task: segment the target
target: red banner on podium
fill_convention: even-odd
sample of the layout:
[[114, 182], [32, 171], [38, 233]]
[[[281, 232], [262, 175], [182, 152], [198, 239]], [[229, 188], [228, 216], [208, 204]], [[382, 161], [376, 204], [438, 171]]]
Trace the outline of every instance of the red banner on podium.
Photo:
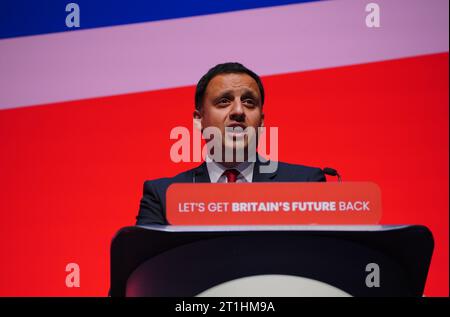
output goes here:
[[370, 182], [296, 183], [276, 183], [234, 183], [226, 184], [198, 183], [194, 184], [186, 183], [178, 183], [170, 185], [167, 191], [167, 218], [169, 223], [173, 225], [283, 225], [316, 224], [352, 225], [357, 224], [378, 224], [381, 217], [381, 195], [379, 187], [375, 184]]

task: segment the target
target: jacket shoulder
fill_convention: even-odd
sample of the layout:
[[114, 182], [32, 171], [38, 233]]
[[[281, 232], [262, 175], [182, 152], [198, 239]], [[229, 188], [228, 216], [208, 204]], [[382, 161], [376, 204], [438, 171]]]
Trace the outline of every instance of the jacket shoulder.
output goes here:
[[277, 173], [282, 177], [286, 178], [291, 181], [304, 181], [317, 182], [326, 181], [326, 179], [322, 169], [321, 168], [308, 166], [283, 162], [278, 162], [278, 169]]
[[193, 171], [189, 170], [170, 178], [160, 178], [144, 181], [143, 188], [143, 194], [140, 202], [140, 206], [138, 214], [136, 218], [136, 225], [157, 224], [167, 224], [166, 213], [166, 193], [167, 189], [171, 184], [176, 183], [188, 182]]
[[191, 182], [193, 170], [195, 169], [191, 169], [180, 173], [172, 177], [166, 177], [149, 180], [144, 181], [144, 188], [148, 187], [151, 188], [166, 188], [173, 183], [180, 182]]

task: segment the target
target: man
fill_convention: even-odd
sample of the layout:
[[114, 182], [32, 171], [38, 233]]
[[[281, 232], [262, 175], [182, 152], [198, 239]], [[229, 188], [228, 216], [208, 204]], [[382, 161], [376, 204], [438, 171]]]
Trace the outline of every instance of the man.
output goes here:
[[[250, 151], [251, 145], [257, 143], [258, 134], [242, 133], [242, 130], [255, 131], [264, 125], [264, 115], [263, 111], [264, 97], [264, 89], [259, 76], [239, 63], [226, 63], [217, 65], [211, 69], [201, 78], [196, 86], [194, 120], [201, 131], [214, 129], [220, 133], [205, 138], [210, 150], [205, 162], [198, 167], [179, 174], [172, 178], [163, 178], [145, 182], [143, 194], [137, 219], [137, 225], [156, 224], [168, 224], [166, 218], [166, 189], [173, 183], [191, 183], [262, 182], [309, 182], [326, 181], [322, 169], [277, 162], [277, 169], [266, 172], [260, 167], [264, 165], [259, 157]], [[238, 160], [238, 153], [240, 149], [244, 159]], [[226, 159], [226, 152], [231, 153], [231, 160]]]

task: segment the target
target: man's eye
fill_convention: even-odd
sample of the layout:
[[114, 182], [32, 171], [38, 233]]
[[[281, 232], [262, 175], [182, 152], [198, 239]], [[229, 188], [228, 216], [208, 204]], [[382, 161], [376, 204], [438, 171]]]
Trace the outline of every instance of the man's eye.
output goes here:
[[219, 104], [224, 105], [222, 104], [227, 104], [231, 101], [229, 99], [223, 98], [224, 99], [220, 99], [218, 103]]
[[255, 101], [252, 99], [245, 99], [243, 102], [246, 104], [251, 105], [255, 105]]

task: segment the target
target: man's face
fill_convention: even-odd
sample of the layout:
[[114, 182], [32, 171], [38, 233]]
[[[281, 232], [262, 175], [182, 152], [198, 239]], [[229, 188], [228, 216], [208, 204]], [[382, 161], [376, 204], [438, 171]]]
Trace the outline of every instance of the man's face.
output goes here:
[[258, 127], [263, 126], [264, 120], [264, 115], [261, 108], [261, 97], [258, 85], [252, 77], [244, 73], [219, 74], [210, 81], [206, 89], [204, 97], [202, 111], [194, 111], [194, 118], [200, 121], [202, 130], [209, 127], [216, 127], [221, 131], [223, 149], [232, 146], [233, 148], [242, 147], [246, 150], [251, 139], [246, 135], [235, 133], [225, 133], [225, 129], [240, 127], [244, 129], [251, 126], [257, 132]]

